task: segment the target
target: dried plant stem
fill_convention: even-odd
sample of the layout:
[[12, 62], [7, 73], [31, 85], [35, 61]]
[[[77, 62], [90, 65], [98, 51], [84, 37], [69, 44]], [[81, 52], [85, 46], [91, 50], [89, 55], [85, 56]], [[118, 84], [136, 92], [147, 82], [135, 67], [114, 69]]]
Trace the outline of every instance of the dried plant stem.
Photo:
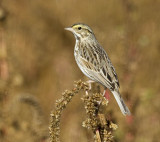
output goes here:
[[101, 142], [101, 139], [100, 134], [98, 129], [96, 132], [96, 138], [97, 142]]
[[[100, 107], [103, 105], [107, 105], [108, 103], [108, 101], [101, 95], [103, 94], [97, 93], [92, 93], [90, 92], [85, 94], [82, 99], [84, 103], [85, 108], [87, 116], [86, 120], [83, 122], [82, 126], [88, 129], [92, 130], [92, 131], [94, 135], [94, 141], [97, 142], [111, 142], [113, 139], [112, 131], [116, 129], [117, 127], [117, 125], [112, 123], [111, 121], [106, 119], [104, 114], [100, 111]], [[114, 124], [114, 128], [113, 126]], [[95, 88], [94, 89], [95, 91]]]
[[[3, 111], [3, 120], [5, 123], [5, 124], [14, 129], [18, 132], [17, 128], [17, 124], [20, 127], [24, 121], [27, 125], [26, 121], [30, 123], [30, 127], [28, 129], [32, 135], [34, 135], [39, 141], [47, 139], [48, 136], [45, 121], [44, 123], [43, 113], [39, 102], [37, 98], [30, 94], [24, 93], [19, 95], [18, 96], [17, 94]], [[20, 112], [20, 111], [24, 113], [23, 104], [24, 104], [28, 105], [26, 107], [28, 110], [30, 106], [31, 109], [30, 116], [32, 118], [30, 122], [30, 120], [28, 120], [27, 121], [19, 119], [19, 116], [17, 116], [18, 112]], [[22, 127], [22, 130], [25, 131], [24, 127]], [[16, 122], [16, 125], [13, 125], [14, 122]], [[10, 116], [10, 117], [7, 116], [11, 115]]]
[[[94, 134], [94, 138], [95, 142], [111, 142], [113, 137], [112, 134], [112, 130], [115, 130], [117, 127], [117, 125], [106, 119], [104, 114], [101, 114], [99, 110], [100, 110], [101, 105], [107, 105], [108, 103], [106, 99], [104, 98], [100, 92], [99, 86], [93, 86], [93, 90], [92, 88], [93, 93], [92, 94], [90, 90], [89, 92], [89, 86], [85, 83], [81, 81], [77, 81], [79, 82], [76, 82], [76, 86], [73, 90], [69, 91], [67, 90], [62, 94], [62, 98], [56, 101], [56, 105], [55, 110], [50, 113], [51, 117], [49, 130], [50, 132], [50, 142], [60, 142], [60, 120], [63, 109], [65, 109], [67, 105], [71, 100], [75, 94], [79, 93], [80, 90], [82, 90], [86, 92], [86, 94], [85, 92], [82, 99], [83, 101], [87, 116], [86, 120], [82, 123], [82, 126], [88, 129], [92, 130], [92, 131]], [[114, 129], [113, 127], [114, 125]]]
[[50, 142], [60, 142], [60, 119], [63, 109], [66, 108], [67, 105], [71, 100], [75, 94], [79, 93], [80, 89], [81, 90], [87, 91], [88, 89], [88, 85], [80, 80], [81, 81], [76, 82], [75, 87], [75, 88], [71, 90], [72, 91], [67, 90], [62, 94], [62, 98], [56, 101], [56, 103], [55, 110], [51, 112], [50, 116], [51, 116], [49, 129], [50, 133]]

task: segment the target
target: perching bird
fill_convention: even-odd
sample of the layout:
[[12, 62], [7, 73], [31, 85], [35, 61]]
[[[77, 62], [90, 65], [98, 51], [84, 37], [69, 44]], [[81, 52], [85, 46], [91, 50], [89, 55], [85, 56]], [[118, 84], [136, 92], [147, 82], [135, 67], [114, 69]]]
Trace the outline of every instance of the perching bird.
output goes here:
[[117, 75], [113, 66], [106, 52], [105, 51], [98, 42], [91, 28], [88, 26], [84, 24], [78, 23], [80, 24], [74, 24], [73, 26], [66, 28], [65, 29], [72, 32], [74, 35], [76, 39], [76, 42], [74, 52], [75, 59], [79, 67], [84, 74], [89, 78], [94, 81], [99, 83], [103, 85], [105, 89], [107, 88], [111, 91], [115, 98], [120, 108], [121, 112], [125, 115], [130, 115], [130, 112], [128, 108], [125, 104], [119, 92], [119, 83]]

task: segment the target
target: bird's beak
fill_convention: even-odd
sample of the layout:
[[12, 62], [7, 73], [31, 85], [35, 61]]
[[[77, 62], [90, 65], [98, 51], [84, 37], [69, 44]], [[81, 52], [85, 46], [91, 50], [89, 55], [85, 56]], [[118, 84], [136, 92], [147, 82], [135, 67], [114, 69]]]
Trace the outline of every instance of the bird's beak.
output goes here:
[[72, 27], [68, 27], [64, 29], [72, 32], [74, 32], [73, 28]]

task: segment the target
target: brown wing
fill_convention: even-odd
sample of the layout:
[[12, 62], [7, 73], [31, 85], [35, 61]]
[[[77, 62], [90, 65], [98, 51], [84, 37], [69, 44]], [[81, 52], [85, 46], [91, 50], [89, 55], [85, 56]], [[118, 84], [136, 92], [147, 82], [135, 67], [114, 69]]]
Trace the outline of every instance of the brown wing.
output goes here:
[[104, 49], [99, 46], [96, 46], [89, 49], [86, 48], [85, 50], [85, 54], [80, 54], [79, 58], [78, 58], [80, 66], [81, 69], [83, 73], [93, 80], [94, 80], [100, 83], [111, 90], [113, 90], [118, 87], [119, 87], [119, 83], [117, 75], [113, 66]]

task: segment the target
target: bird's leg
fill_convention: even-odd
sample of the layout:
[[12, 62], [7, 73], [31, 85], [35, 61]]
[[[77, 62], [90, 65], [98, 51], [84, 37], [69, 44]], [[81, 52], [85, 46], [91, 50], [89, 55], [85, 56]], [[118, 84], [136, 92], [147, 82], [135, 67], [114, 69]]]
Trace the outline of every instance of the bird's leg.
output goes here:
[[103, 93], [103, 97], [105, 97], [105, 99], [109, 101], [110, 99], [110, 95], [108, 90], [106, 88]]
[[90, 80], [86, 81], [87, 84], [88, 82], [89, 88], [87, 92], [86, 90], [86, 95], [88, 95], [88, 91], [90, 91], [92, 87], [92, 85], [90, 84], [95, 83], [94, 81]]
[[87, 80], [89, 81], [85, 81], [87, 82], [89, 86], [89, 90], [91, 90], [92, 86], [91, 84], [96, 82], [92, 80]]

